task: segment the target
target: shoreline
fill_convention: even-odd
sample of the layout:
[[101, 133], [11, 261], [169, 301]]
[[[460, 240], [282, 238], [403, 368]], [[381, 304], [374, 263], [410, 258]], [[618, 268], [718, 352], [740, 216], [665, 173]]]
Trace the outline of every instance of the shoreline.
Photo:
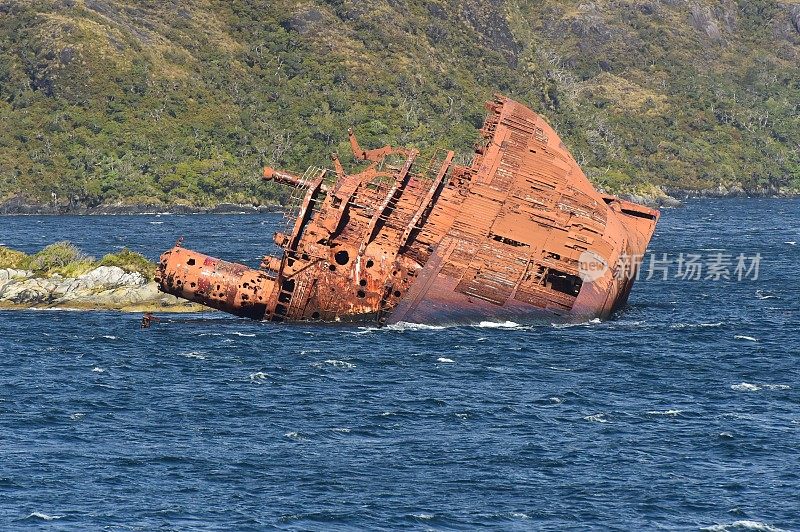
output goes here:
[[172, 214], [186, 215], [195, 214], [239, 214], [243, 215], [273, 213], [282, 212], [283, 206], [275, 204], [257, 206], [227, 203], [221, 203], [212, 207], [207, 207], [180, 205], [153, 205], [143, 204], [121, 205], [100, 205], [95, 207], [81, 206], [67, 206], [46, 204], [23, 201], [17, 197], [0, 204], [0, 216], [17, 216], [21, 215], [40, 216], [61, 216], [65, 215], [88, 216], [139, 215]]
[[[103, 216], [126, 215], [150, 215], [161, 214], [182, 215], [205, 214], [240, 215], [278, 213], [283, 211], [284, 206], [276, 204], [262, 205], [250, 205], [227, 203], [222, 203], [209, 207], [181, 205], [153, 205], [141, 204], [123, 205], [115, 204], [92, 207], [52, 205], [26, 201], [19, 198], [13, 198], [0, 204], [0, 216], [18, 216], [22, 215], [39, 216]], [[621, 198], [655, 208], [673, 208], [680, 207], [684, 201], [699, 199], [793, 199], [800, 198], [800, 192], [778, 191], [747, 191], [739, 189], [717, 189], [695, 190], [664, 187], [662, 195], [653, 195], [630, 193], [615, 194]]]
[[99, 310], [132, 313], [187, 313], [212, 312], [209, 308], [159, 291], [157, 284], [144, 278], [140, 273], [128, 272], [116, 266], [99, 266], [81, 275], [74, 277], [63, 277], [57, 274], [42, 277], [30, 270], [0, 269], [0, 310], [74, 310], [86, 311]]

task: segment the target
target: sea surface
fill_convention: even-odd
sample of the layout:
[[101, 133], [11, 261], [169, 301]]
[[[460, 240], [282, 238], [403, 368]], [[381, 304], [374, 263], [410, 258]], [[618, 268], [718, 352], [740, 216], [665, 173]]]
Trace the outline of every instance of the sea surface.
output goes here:
[[[401, 324], [388, 328], [262, 324], [217, 313], [166, 315], [148, 331], [139, 329], [139, 315], [112, 312], [0, 311], [0, 530], [251, 530], [450, 529], [539, 530], [800, 530], [800, 217], [800, 201], [766, 200], [691, 200], [684, 208], [665, 210], [650, 249], [659, 261], [700, 254], [704, 265], [731, 254], [728, 279], [681, 279], [675, 263], [644, 275], [634, 288], [628, 308], [609, 321], [574, 325], [494, 323], [445, 328]], [[92, 217], [2, 217], [0, 243], [32, 252], [66, 238], [97, 257], [126, 245], [154, 259], [183, 235], [186, 246], [254, 266], [269, 249], [273, 231], [282, 224], [280, 215], [156, 215]], [[736, 279], [737, 256], [761, 254], [758, 279]]]

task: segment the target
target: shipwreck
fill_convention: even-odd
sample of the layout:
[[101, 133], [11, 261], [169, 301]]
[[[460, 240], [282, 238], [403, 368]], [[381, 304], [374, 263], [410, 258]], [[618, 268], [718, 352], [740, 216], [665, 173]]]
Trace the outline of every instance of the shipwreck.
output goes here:
[[[333, 170], [311, 167], [301, 175], [265, 167], [263, 178], [291, 187], [286, 230], [273, 235], [281, 256], [265, 256], [258, 270], [176, 246], [162, 254], [156, 277], [161, 291], [243, 317], [271, 321], [347, 321], [386, 324], [405, 322], [434, 324], [467, 323], [482, 320], [582, 320], [607, 317], [626, 302], [636, 275], [619, 275], [614, 266], [623, 258], [643, 255], [660, 216], [658, 211], [596, 191], [553, 129], [541, 117], [523, 105], [500, 95], [487, 105], [488, 114], [470, 166], [454, 164], [454, 151], [437, 151], [431, 158], [422, 158], [416, 149], [389, 147], [363, 150], [352, 130], [348, 133], [355, 159], [362, 161], [360, 171], [347, 174], [337, 155], [333, 154]], [[586, 276], [586, 256], [595, 261]]]

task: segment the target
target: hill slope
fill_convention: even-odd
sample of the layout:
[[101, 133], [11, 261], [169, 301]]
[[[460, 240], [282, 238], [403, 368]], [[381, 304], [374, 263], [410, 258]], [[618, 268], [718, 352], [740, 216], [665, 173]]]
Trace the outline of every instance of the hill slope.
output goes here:
[[742, 187], [753, 192], [800, 189], [800, 8], [798, 0], [677, 0], [566, 2], [547, 0], [428, 0], [226, 1], [0, 0], [0, 177], [0, 200], [17, 195], [66, 206], [123, 203], [215, 204], [219, 202], [262, 203], [278, 200], [280, 191], [258, 182], [260, 166], [267, 164], [302, 170], [309, 164], [325, 165], [330, 151], [347, 152], [345, 128], [354, 125], [364, 145], [402, 144], [455, 147], [467, 158], [483, 115], [482, 103], [498, 90], [530, 105], [551, 121], [591, 178], [609, 191], [636, 191], [655, 185], [686, 188]]

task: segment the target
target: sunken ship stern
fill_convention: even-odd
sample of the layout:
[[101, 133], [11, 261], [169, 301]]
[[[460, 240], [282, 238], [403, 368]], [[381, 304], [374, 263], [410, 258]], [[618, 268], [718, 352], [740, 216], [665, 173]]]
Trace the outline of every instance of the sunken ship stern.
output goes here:
[[[272, 321], [354, 321], [383, 323], [408, 322], [436, 324], [463, 323], [492, 319], [519, 321], [541, 317], [558, 320], [581, 320], [606, 317], [625, 303], [635, 277], [636, 259], [645, 253], [659, 216], [658, 211], [596, 192], [553, 129], [540, 116], [513, 100], [500, 96], [487, 104], [488, 114], [471, 165], [455, 165], [453, 151], [439, 151], [424, 160], [415, 149], [386, 147], [364, 151], [351, 130], [349, 139], [356, 159], [362, 161], [360, 171], [348, 175], [335, 153], [332, 171], [311, 167], [302, 176], [266, 167], [263, 178], [292, 187], [285, 231], [274, 234], [281, 256], [264, 258], [259, 269], [233, 264], [176, 246], [164, 254], [157, 274], [160, 290], [240, 316]], [[630, 269], [620, 276], [619, 264]]]

